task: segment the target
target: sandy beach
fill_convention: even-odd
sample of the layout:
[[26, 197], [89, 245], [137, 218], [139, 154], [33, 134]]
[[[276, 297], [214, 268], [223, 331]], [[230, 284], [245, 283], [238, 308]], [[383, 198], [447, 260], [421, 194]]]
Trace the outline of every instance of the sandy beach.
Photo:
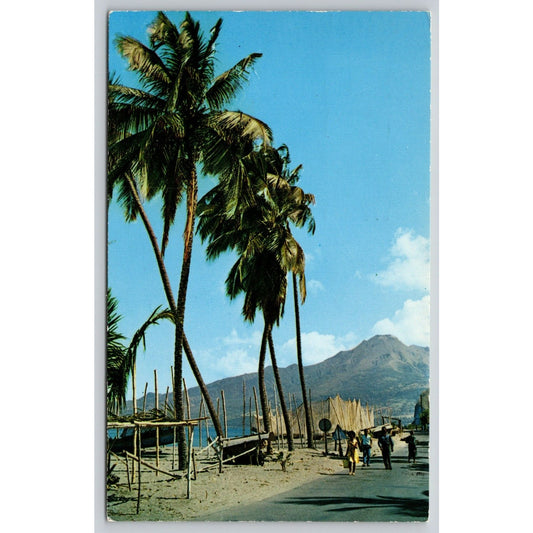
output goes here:
[[[211, 458], [197, 461], [197, 478], [191, 481], [191, 498], [187, 499], [187, 481], [186, 476], [176, 479], [143, 466], [141, 472], [141, 497], [139, 510], [137, 514], [138, 477], [129, 489], [125, 463], [113, 458], [112, 464], [117, 464], [113, 471], [119, 478], [118, 484], [108, 487], [107, 500], [108, 519], [115, 521], [182, 521], [201, 520], [202, 516], [230, 507], [259, 501], [314, 480], [325, 474], [347, 475], [347, 469], [343, 468], [342, 459], [334, 449], [333, 443], [328, 443], [328, 456], [324, 455], [323, 443], [319, 443], [317, 449], [297, 448], [291, 455], [290, 462], [284, 472], [276, 458], [279, 453], [275, 444], [272, 456], [267, 457], [264, 466], [224, 464], [223, 473], [219, 473], [212, 453]], [[159, 468], [174, 473], [179, 473], [172, 469], [172, 447], [164, 447], [160, 453]], [[155, 466], [155, 451], [150, 450], [143, 453], [143, 459]], [[374, 464], [381, 466], [381, 454], [375, 446], [373, 450]], [[395, 437], [395, 453], [401, 453], [406, 444]], [[206, 471], [200, 471], [207, 466], [212, 467]]]

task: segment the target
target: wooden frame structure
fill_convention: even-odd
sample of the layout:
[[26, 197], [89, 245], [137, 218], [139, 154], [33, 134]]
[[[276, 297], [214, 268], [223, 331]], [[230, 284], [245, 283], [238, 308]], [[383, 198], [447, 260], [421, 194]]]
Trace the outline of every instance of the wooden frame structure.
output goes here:
[[[131, 487], [128, 463], [128, 458], [132, 459], [133, 464], [137, 463], [138, 492], [137, 505], [137, 513], [139, 512], [141, 495], [141, 464], [151, 469], [174, 478], [178, 478], [182, 476], [166, 471], [159, 469], [159, 441], [156, 439], [156, 467], [141, 459], [142, 441], [142, 428], [150, 427], [158, 430], [163, 427], [173, 427], [186, 426], [189, 430], [188, 434], [187, 449], [188, 460], [187, 463], [187, 499], [189, 499], [191, 494], [191, 466], [193, 462], [193, 441], [194, 429], [201, 421], [206, 419], [206, 417], [201, 418], [184, 420], [182, 421], [164, 421], [142, 420], [135, 420], [131, 422], [107, 422], [107, 429], [118, 429], [133, 428], [134, 432], [133, 436], [134, 442], [134, 453], [125, 452], [128, 481], [128, 486]], [[132, 467], [132, 481], [134, 481], [135, 472]]]

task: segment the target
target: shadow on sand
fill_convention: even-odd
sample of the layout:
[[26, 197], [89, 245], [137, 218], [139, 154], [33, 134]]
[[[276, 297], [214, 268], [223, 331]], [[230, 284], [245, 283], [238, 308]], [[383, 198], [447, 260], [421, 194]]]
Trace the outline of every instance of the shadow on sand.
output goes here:
[[427, 519], [429, 507], [428, 491], [424, 491], [421, 498], [411, 498], [387, 496], [365, 497], [305, 497], [291, 498], [278, 502], [283, 504], [302, 505], [329, 506], [334, 506], [333, 508], [325, 509], [326, 512], [339, 513], [343, 512], [377, 508], [390, 508], [400, 515], [412, 518]]

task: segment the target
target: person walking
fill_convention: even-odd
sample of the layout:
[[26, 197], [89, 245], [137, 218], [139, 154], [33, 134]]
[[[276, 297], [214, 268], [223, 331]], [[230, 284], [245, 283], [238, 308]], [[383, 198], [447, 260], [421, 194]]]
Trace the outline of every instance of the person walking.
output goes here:
[[387, 427], [383, 426], [381, 434], [378, 440], [378, 445], [382, 453], [383, 461], [386, 469], [392, 469], [391, 462], [391, 453], [394, 449], [393, 441], [391, 437], [388, 433]]
[[364, 429], [363, 433], [361, 436], [361, 441], [363, 456], [363, 467], [365, 466], [370, 467], [370, 459], [371, 451], [372, 439], [369, 433], [368, 434], [368, 429]]
[[411, 430], [409, 436], [406, 437], [401, 440], [404, 441], [408, 444], [408, 463], [410, 463], [412, 459], [414, 465], [416, 461], [417, 448], [416, 445], [416, 440], [414, 436], [414, 432], [412, 431]]
[[354, 431], [348, 431], [347, 436], [348, 436], [346, 456], [349, 462], [349, 475], [355, 475], [356, 465], [359, 461], [359, 457], [358, 450], [359, 452], [358, 442]]

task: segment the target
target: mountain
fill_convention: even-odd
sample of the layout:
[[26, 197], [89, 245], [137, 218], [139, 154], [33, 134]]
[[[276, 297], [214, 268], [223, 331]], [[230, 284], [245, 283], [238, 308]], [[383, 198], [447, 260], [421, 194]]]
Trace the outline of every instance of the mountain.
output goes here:
[[[305, 366], [306, 387], [311, 390], [311, 400], [316, 401], [339, 395], [344, 399], [357, 399], [377, 408], [390, 408], [394, 417], [401, 418], [404, 423], [410, 423], [413, 418], [415, 405], [419, 399], [421, 392], [429, 387], [429, 349], [417, 346], [407, 346], [393, 335], [378, 335], [362, 342], [351, 350], [343, 351], [317, 364]], [[257, 388], [257, 372], [218, 380], [206, 386], [215, 404], [224, 390], [228, 423], [229, 427], [242, 425], [243, 399], [243, 381], [245, 385], [246, 397], [246, 412], [248, 417], [249, 402], [251, 397], [253, 406], [253, 387]], [[286, 400], [294, 394], [297, 403], [301, 403], [301, 393], [297, 364], [279, 369]], [[197, 417], [199, 412], [200, 392], [198, 387], [189, 389], [191, 409], [191, 417]], [[272, 403], [275, 385], [271, 366], [265, 368], [265, 380], [268, 393]], [[147, 394], [147, 410], [154, 406], [154, 394]], [[160, 395], [159, 402], [160, 407], [164, 404], [164, 395]], [[220, 412], [222, 417], [222, 406]]]

